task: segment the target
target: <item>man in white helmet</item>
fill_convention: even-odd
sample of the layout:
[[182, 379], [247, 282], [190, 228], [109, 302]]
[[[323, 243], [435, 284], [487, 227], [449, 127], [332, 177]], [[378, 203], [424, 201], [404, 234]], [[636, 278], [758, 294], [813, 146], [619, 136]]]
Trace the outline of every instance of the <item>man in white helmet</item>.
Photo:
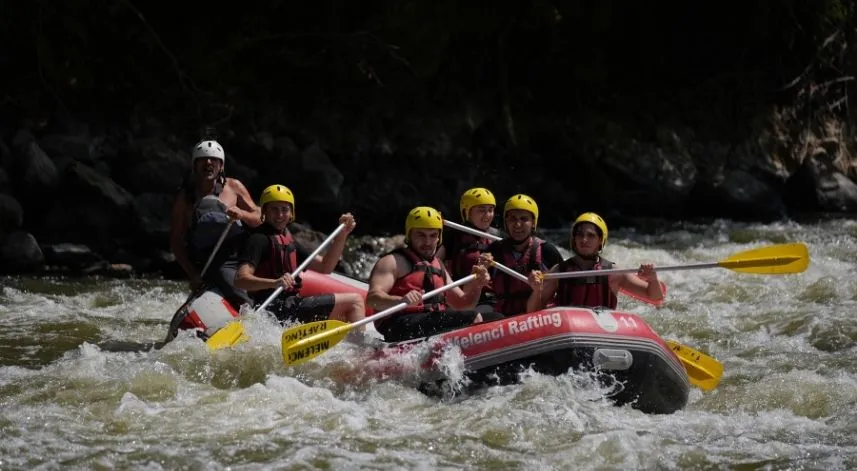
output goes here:
[[[194, 146], [192, 152], [191, 172], [175, 195], [172, 210], [170, 243], [172, 252], [189, 277], [193, 291], [197, 291], [205, 281], [218, 287], [226, 299], [239, 310], [241, 304], [250, 301], [245, 292], [234, 288], [234, 278], [236, 267], [234, 261], [227, 263], [227, 259], [236, 254], [239, 241], [237, 236], [242, 232], [244, 226], [255, 227], [261, 225], [261, 212], [246, 188], [238, 179], [224, 177], [225, 153], [220, 143], [213, 140], [203, 140]], [[203, 277], [201, 273], [226, 227], [231, 229], [214, 256]], [[235, 221], [231, 228], [229, 221]]]

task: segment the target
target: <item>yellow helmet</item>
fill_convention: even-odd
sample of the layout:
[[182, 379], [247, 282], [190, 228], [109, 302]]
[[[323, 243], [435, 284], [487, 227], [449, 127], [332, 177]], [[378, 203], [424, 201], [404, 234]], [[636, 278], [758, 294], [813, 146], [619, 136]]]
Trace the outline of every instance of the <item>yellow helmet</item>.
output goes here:
[[410, 231], [413, 229], [436, 229], [441, 231], [441, 237], [443, 230], [443, 220], [440, 212], [431, 207], [425, 206], [421, 206], [413, 209], [407, 214], [405, 225], [405, 237], [406, 241], [410, 241]]
[[491, 205], [496, 206], [496, 201], [492, 192], [484, 188], [476, 187], [478, 188], [472, 188], [463, 193], [460, 200], [460, 210], [463, 222], [467, 222], [470, 209], [475, 206], [484, 205]]
[[[584, 222], [594, 224], [601, 232], [601, 248], [607, 245], [606, 244], [608, 236], [608, 228], [604, 219], [596, 213], [591, 212], [587, 212], [580, 215], [573, 223], [571, 229], [572, 239], [574, 236], [574, 230], [577, 225]], [[573, 242], [572, 247], [573, 249]]]
[[527, 211], [533, 214], [534, 221], [533, 226], [533, 230], [535, 230], [537, 226], [539, 214], [538, 206], [533, 198], [524, 194], [516, 194], [507, 200], [505, 204], [503, 216], [505, 225], [506, 214], [511, 210], [522, 210]]
[[264, 189], [261, 195], [259, 203], [261, 208], [266, 204], [272, 202], [286, 202], [291, 204], [292, 211], [291, 212], [291, 218], [290, 222], [295, 220], [296, 213], [295, 208], [295, 200], [292, 191], [288, 188], [282, 185], [271, 185]]

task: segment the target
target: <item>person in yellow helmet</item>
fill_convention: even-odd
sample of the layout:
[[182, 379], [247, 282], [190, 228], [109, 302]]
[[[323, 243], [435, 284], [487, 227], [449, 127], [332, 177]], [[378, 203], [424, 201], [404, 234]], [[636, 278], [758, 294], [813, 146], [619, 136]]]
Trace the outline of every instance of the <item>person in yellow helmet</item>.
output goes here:
[[[472, 267], [478, 263], [480, 254], [486, 251], [492, 240], [486, 237], [480, 237], [454, 229], [445, 228], [443, 242], [436, 255], [439, 260], [443, 261], [453, 279], [458, 279], [471, 273]], [[499, 236], [500, 231], [491, 226], [494, 219], [496, 200], [492, 192], [485, 188], [478, 187], [469, 189], [463, 193], [460, 199], [460, 213], [463, 224], [488, 234]], [[489, 312], [494, 310], [494, 297], [489, 287], [484, 287], [476, 308], [478, 312]]]
[[[562, 261], [562, 256], [553, 244], [536, 236], [539, 214], [538, 206], [533, 198], [524, 194], [517, 194], [508, 199], [504, 206], [503, 216], [505, 229], [508, 234], [506, 238], [492, 243], [483, 257], [496, 261], [526, 276], [533, 271], [544, 271]], [[527, 312], [527, 301], [532, 291], [530, 285], [494, 268], [492, 272], [493, 281], [491, 286], [496, 298], [495, 310], [506, 316], [512, 316]]]
[[452, 279], [442, 263], [435, 256], [442, 238], [443, 222], [441, 214], [434, 208], [422, 206], [415, 208], [408, 213], [405, 224], [405, 246], [382, 256], [375, 264], [370, 275], [367, 302], [374, 310], [383, 310], [404, 302], [410, 305], [404, 310], [375, 322], [375, 327], [384, 337], [387, 342], [397, 342], [415, 338], [424, 337], [473, 324], [503, 318], [495, 313], [480, 313], [473, 310], [483, 289], [491, 280], [487, 270], [481, 263], [473, 268], [477, 278], [463, 286], [451, 289], [431, 299], [422, 300], [422, 294], [452, 283]]
[[[235, 281], [236, 286], [247, 290], [257, 306], [262, 304], [277, 288], [282, 287], [283, 291], [266, 308], [281, 322], [295, 322], [306, 323], [321, 320], [332, 319], [348, 322], [355, 322], [365, 317], [365, 304], [361, 295], [353, 293], [324, 294], [306, 297], [299, 296], [300, 280], [292, 277], [291, 273], [308, 257], [308, 253], [295, 241], [287, 226], [295, 219], [295, 198], [290, 189], [282, 185], [271, 185], [263, 191], [260, 201], [264, 223], [249, 237], [239, 258], [239, 266]], [[339, 223], [346, 227], [335, 237], [325, 255], [317, 255], [307, 268], [327, 275], [334, 270], [341, 257], [348, 236], [356, 226], [356, 221], [349, 212], [340, 216]]]
[[[663, 299], [663, 291], [653, 264], [642, 264], [637, 274], [623, 274], [604, 276], [594, 276], [582, 278], [543, 279], [540, 272], [533, 272], [529, 277], [533, 293], [528, 301], [528, 310], [539, 310], [554, 302], [558, 305], [567, 306], [602, 307], [613, 309], [617, 308], [617, 294], [620, 289], [637, 298], [657, 301]], [[570, 245], [572, 252], [572, 256], [551, 268], [549, 272], [561, 272], [608, 269], [613, 268], [614, 263], [602, 257], [601, 252], [606, 245], [608, 237], [608, 228], [604, 219], [596, 213], [588, 212], [580, 215], [572, 224]]]
[[[216, 140], [202, 140], [192, 148], [191, 171], [174, 196], [172, 207], [170, 234], [170, 248], [178, 263], [188, 275], [192, 292], [199, 292], [201, 288], [215, 286], [236, 309], [249, 300], [244, 292], [234, 289], [233, 282], [236, 267], [233, 260], [241, 243], [243, 228], [261, 225], [261, 213], [245, 186], [238, 179], [224, 177], [225, 151]], [[217, 242], [228, 226], [229, 231], [221, 246], [214, 252]], [[204, 274], [201, 273], [211, 255], [214, 254]]]

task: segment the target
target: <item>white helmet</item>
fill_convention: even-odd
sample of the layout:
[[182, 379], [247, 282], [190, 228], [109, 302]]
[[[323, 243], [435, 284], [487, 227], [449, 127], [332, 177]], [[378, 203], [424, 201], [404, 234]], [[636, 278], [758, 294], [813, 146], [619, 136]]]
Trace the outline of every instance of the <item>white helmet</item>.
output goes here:
[[221, 145], [216, 140], [204, 140], [195, 145], [192, 154], [192, 162], [199, 158], [213, 158], [220, 159], [225, 165], [225, 153]]

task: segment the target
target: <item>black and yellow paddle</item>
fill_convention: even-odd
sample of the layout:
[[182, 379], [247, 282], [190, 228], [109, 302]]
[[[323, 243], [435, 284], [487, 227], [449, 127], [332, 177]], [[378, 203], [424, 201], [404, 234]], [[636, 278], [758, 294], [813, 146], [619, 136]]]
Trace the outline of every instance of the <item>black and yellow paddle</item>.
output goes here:
[[[298, 365], [314, 358], [324, 353], [343, 340], [351, 330], [389, 316], [403, 310], [409, 305], [405, 302], [399, 304], [356, 322], [348, 323], [334, 320], [320, 321], [294, 327], [283, 332], [281, 339], [282, 343], [282, 352], [284, 363], [288, 366]], [[421, 299], [425, 300], [449, 290], [467, 283], [474, 279], [477, 275], [471, 274], [449, 284], [423, 294]]]
[[[242, 325], [240, 321], [233, 321], [217, 331], [205, 343], [212, 349], [218, 349], [232, 346], [250, 339], [245, 333]], [[295, 270], [291, 273], [292, 277], [296, 277], [306, 269], [320, 252], [345, 228], [345, 224], [340, 224]], [[285, 289], [280, 285], [255, 311], [256, 313], [260, 312], [264, 309]]]
[[[346, 227], [345, 224], [341, 224], [301, 263], [291, 274], [292, 277], [296, 277], [306, 269], [313, 261], [318, 254]], [[257, 313], [264, 309], [284, 290], [284, 286], [279, 286], [256, 310]]]

